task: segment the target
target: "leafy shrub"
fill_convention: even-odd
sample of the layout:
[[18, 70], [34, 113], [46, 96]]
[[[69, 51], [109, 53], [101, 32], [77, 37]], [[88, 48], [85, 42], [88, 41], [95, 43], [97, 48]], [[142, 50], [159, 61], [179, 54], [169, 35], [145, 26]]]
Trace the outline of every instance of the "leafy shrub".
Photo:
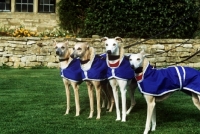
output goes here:
[[117, 36], [126, 37], [140, 37], [147, 38], [160, 32], [171, 26], [181, 19], [192, 14], [189, 18], [185, 19], [176, 26], [171, 29], [170, 32], [165, 33], [156, 38], [184, 38], [191, 37], [197, 28], [198, 20], [197, 14], [194, 14], [194, 9], [196, 10], [195, 0], [159, 0], [159, 2], [155, 0], [118, 0], [102, 1], [98, 0], [90, 3], [90, 5], [87, 9], [87, 15], [85, 21], [85, 27], [82, 34], [87, 37], [96, 34], [103, 36], [113, 37]]
[[85, 17], [85, 10], [86, 10], [88, 6], [88, 1], [90, 0], [61, 0], [58, 4], [58, 11], [60, 22], [60, 26], [65, 30], [70, 30], [68, 31], [74, 35], [78, 35], [81, 31], [83, 29]]

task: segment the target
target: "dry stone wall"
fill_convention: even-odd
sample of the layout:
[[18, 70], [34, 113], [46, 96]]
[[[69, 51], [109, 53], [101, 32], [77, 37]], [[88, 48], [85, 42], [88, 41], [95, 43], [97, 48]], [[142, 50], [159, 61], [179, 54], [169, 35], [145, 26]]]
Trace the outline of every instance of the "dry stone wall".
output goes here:
[[[28, 37], [19, 38], [9, 37], [0, 37], [0, 66], [6, 65], [15, 68], [23, 67], [24, 68], [29, 68], [37, 66], [59, 67], [59, 63], [58, 58], [55, 53], [52, 40], [55, 39], [57, 42], [69, 40], [70, 48], [75, 44], [76, 39], [60, 38], [50, 38]], [[189, 57], [198, 51], [200, 47], [200, 39], [192, 39], [186, 42], [184, 42], [188, 39], [152, 39], [147, 41], [133, 46], [125, 50], [126, 54], [133, 53], [139, 53], [143, 48], [147, 54], [148, 52], [148, 57], [151, 63], [159, 67], [165, 66], [169, 66], [173, 64], [181, 61]], [[88, 41], [91, 47], [92, 45], [98, 54], [106, 52], [105, 51], [104, 43], [100, 42], [100, 38], [80, 38], [77, 40]], [[200, 54], [198, 54], [183, 63], [177, 65], [181, 65], [200, 68]], [[122, 45], [125, 46], [138, 42], [143, 41], [143, 39], [125, 38], [124, 37]]]

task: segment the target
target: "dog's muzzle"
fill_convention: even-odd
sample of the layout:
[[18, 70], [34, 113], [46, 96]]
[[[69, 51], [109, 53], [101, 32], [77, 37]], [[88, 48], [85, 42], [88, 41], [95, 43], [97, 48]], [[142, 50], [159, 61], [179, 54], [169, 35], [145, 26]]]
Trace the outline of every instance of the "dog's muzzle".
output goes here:
[[61, 55], [60, 51], [56, 51], [57, 56], [58, 55]]

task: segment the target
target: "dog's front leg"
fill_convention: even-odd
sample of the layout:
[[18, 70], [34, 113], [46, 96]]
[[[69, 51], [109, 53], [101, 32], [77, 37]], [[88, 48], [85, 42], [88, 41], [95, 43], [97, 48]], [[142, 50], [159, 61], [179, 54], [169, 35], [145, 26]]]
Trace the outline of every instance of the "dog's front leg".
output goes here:
[[117, 83], [116, 79], [110, 79], [109, 81], [112, 88], [114, 99], [116, 108], [116, 112], [117, 116], [116, 121], [122, 120], [121, 119], [119, 105], [119, 100], [117, 87]]
[[122, 107], [122, 122], [126, 122], [126, 109], [127, 111], [126, 104], [126, 90], [127, 92], [126, 88], [127, 82], [126, 80], [120, 80], [122, 79], [119, 80], [118, 78], [117, 82], [118, 82], [121, 93]]
[[70, 89], [70, 85], [69, 81], [63, 78], [63, 82], [65, 87], [66, 95], [66, 102], [67, 100], [66, 106], [66, 110], [65, 115], [68, 114], [69, 114], [70, 106], [70, 91], [69, 87]]
[[144, 95], [145, 98], [147, 103], [147, 115], [145, 129], [143, 134], [148, 134], [148, 133], [150, 130], [152, 118], [155, 106], [155, 97], [148, 95]]
[[100, 95], [101, 97], [101, 88], [102, 88], [100, 84], [100, 81], [93, 81], [93, 85], [94, 85], [96, 91], [96, 95], [97, 107], [97, 118], [95, 119], [100, 119], [101, 109], [101, 100]]
[[152, 120], [152, 124], [151, 131], [155, 131], [156, 129], [156, 105], [153, 110]]
[[77, 82], [72, 82], [71, 80], [71, 84], [74, 90], [75, 101], [76, 109], [76, 115], [74, 116], [79, 116], [80, 114], [80, 108], [79, 95], [79, 86]]
[[94, 109], [94, 101], [93, 90], [93, 86], [91, 82], [87, 81], [86, 80], [86, 84], [88, 89], [88, 93], [90, 105], [90, 113], [88, 118], [92, 118], [93, 117]]

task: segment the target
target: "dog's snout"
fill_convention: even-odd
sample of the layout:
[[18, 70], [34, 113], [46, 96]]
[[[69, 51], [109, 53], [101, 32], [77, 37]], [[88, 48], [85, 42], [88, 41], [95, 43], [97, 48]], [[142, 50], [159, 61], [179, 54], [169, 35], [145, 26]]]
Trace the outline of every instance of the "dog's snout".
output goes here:
[[107, 50], [107, 54], [111, 54], [111, 50]]
[[59, 55], [60, 54], [59, 51], [56, 51], [56, 54]]
[[72, 58], [75, 58], [74, 54], [73, 53], [69, 56]]

